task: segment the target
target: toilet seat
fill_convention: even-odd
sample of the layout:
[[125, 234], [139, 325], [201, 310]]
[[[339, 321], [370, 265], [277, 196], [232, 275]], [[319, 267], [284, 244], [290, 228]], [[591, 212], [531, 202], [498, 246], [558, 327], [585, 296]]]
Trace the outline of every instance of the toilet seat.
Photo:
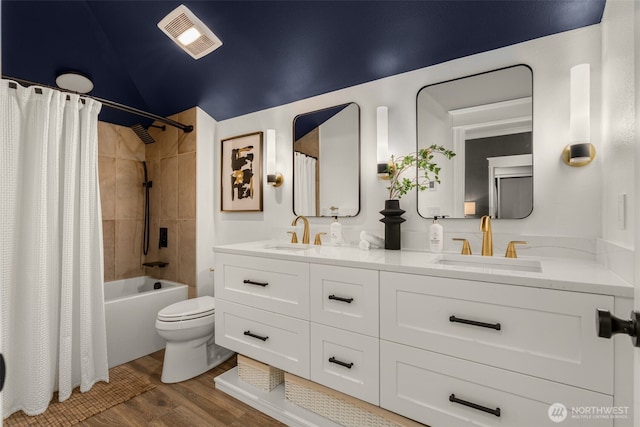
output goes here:
[[215, 312], [215, 299], [210, 296], [203, 296], [178, 302], [168, 306], [159, 311], [157, 316], [157, 320], [163, 322], [179, 322], [197, 319], [213, 315]]

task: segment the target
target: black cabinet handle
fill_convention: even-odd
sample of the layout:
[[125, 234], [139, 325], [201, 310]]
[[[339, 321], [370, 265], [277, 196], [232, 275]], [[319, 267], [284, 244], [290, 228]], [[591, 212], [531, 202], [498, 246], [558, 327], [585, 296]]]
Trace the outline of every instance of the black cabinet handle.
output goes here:
[[501, 324], [499, 323], [492, 324], [465, 319], [456, 317], [457, 316], [450, 316], [449, 319], [450, 322], [454, 322], [466, 324], [481, 327], [493, 329], [497, 330], [501, 330]]
[[354, 364], [353, 363], [349, 363], [338, 360], [336, 358], [332, 357], [330, 357], [329, 360], [330, 363], [332, 363], [340, 365], [349, 369], [351, 369]]
[[448, 401], [456, 403], [478, 410], [495, 415], [495, 416], [499, 417], [501, 416], [501, 412], [500, 408], [493, 409], [467, 401], [460, 399], [455, 397], [455, 394], [451, 394]]
[[260, 286], [265, 287], [268, 285], [268, 282], [258, 282], [247, 279], [246, 278], [243, 282], [244, 284], [248, 284]]
[[6, 370], [4, 358], [2, 354], [0, 352], [0, 391], [2, 391], [4, 385], [6, 373]]
[[243, 335], [248, 336], [265, 341], [270, 337], [267, 336], [262, 336], [254, 334], [249, 331], [245, 331]]
[[329, 295], [328, 298], [330, 300], [334, 300], [349, 303], [349, 304], [353, 302], [354, 298], [346, 298], [340, 297], [333, 295]]

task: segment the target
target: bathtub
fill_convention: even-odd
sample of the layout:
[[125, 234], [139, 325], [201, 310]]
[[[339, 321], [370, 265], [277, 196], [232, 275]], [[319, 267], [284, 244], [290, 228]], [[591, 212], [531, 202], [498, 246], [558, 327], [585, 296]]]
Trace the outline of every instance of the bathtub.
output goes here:
[[[156, 333], [155, 322], [158, 311], [171, 304], [188, 298], [188, 286], [183, 284], [144, 276], [135, 278], [106, 282], [104, 290], [105, 296], [105, 308], [108, 360], [109, 368], [119, 365], [159, 350], [165, 347], [165, 341]], [[156, 290], [153, 285], [159, 281], [162, 287]]]

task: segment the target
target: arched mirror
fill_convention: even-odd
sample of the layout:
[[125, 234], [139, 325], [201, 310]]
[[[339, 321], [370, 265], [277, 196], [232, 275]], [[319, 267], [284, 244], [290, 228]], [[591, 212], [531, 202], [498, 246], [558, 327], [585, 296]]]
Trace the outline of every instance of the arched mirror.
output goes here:
[[418, 149], [435, 144], [442, 145], [454, 151], [456, 155], [451, 162], [443, 162], [440, 177], [441, 182], [418, 194], [418, 213], [427, 219], [437, 215], [447, 215], [453, 218], [477, 218], [489, 214], [492, 218], [519, 219], [527, 217], [533, 210], [533, 180], [532, 145], [533, 79], [531, 69], [525, 65], [518, 65], [484, 73], [427, 86], [421, 89], [417, 96], [417, 143]]
[[346, 217], [358, 215], [360, 208], [360, 107], [354, 103], [350, 103], [295, 116], [293, 123], [293, 162], [294, 166], [293, 181], [293, 210], [295, 215], [314, 216], [335, 216]]

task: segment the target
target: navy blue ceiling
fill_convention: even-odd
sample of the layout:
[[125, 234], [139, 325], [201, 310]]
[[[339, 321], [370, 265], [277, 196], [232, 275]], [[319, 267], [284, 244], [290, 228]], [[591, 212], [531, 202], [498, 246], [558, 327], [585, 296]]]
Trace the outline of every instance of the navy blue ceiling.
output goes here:
[[[54, 86], [58, 72], [69, 70], [81, 71], [92, 78], [96, 87], [91, 94], [165, 116], [198, 105], [218, 121], [461, 57], [601, 22], [605, 0], [433, 1], [57, 1], [12, 1], [2, 0], [2, 74]], [[223, 46], [201, 60], [195, 60], [181, 50], [157, 28], [157, 22], [182, 2], [221, 38]], [[101, 120], [127, 125], [140, 121], [135, 117], [103, 108]]]

